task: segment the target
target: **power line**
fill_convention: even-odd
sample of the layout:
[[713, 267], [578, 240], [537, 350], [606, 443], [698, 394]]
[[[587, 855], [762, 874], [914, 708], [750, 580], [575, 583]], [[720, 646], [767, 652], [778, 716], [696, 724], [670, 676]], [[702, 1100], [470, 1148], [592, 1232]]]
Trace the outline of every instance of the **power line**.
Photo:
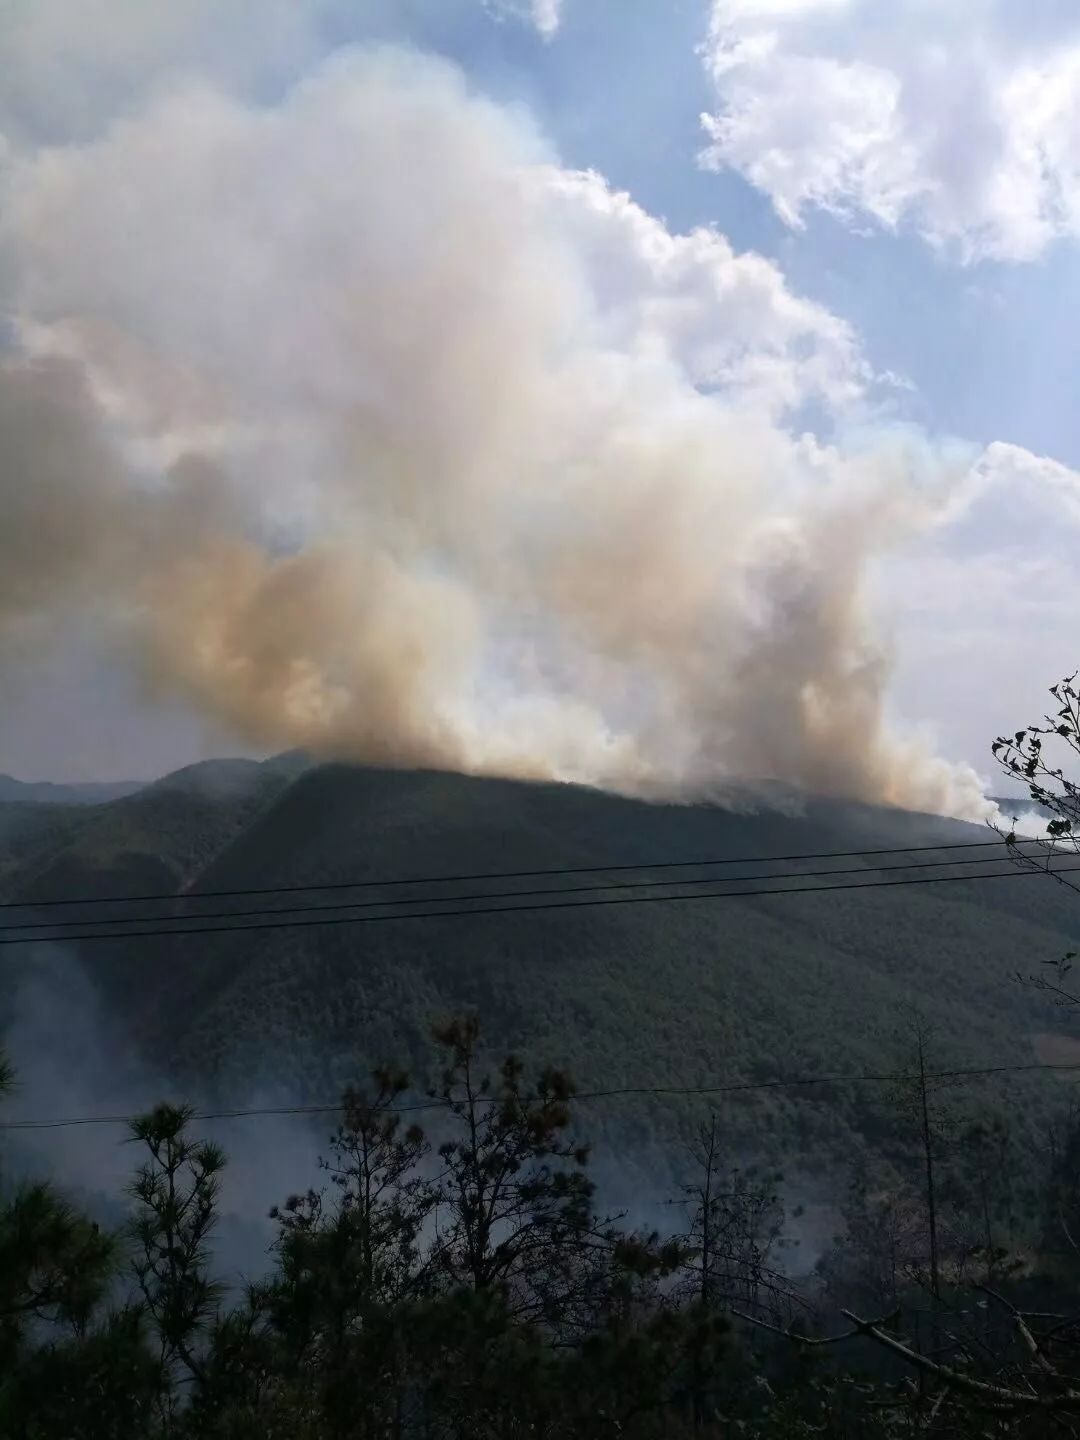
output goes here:
[[67, 928], [84, 925], [125, 925], [163, 923], [185, 925], [195, 921], [310, 914], [344, 910], [365, 910], [405, 905], [455, 903], [620, 891], [665, 888], [685, 885], [756, 883], [775, 879], [800, 880], [840, 875], [886, 873], [902, 870], [939, 869], [990, 863], [992, 857], [977, 857], [944, 861], [921, 861], [898, 865], [839, 867], [813, 871], [722, 877], [711, 875], [697, 878], [629, 881], [600, 884], [437, 896], [411, 896], [399, 901], [383, 899], [356, 901], [345, 899], [328, 904], [280, 906], [272, 909], [264, 906], [251, 909], [202, 912], [186, 915], [139, 915], [94, 919], [85, 917], [69, 921], [16, 921], [0, 925], [0, 932]]
[[[477, 882], [601, 873], [610, 874], [639, 870], [718, 867], [740, 864], [780, 864], [810, 860], [843, 859], [869, 856], [950, 851], [962, 848], [998, 847], [1007, 843], [1000, 839], [991, 841], [952, 842], [914, 846], [823, 852], [806, 852], [783, 856], [750, 856], [587, 866], [557, 867], [542, 869], [360, 880], [236, 889], [149, 893], [122, 896], [70, 897], [0, 902], [0, 910], [19, 908], [52, 908], [61, 906], [119, 904], [234, 898], [309, 892]], [[1026, 845], [1046, 842], [1021, 838], [1015, 843]]]
[[[631, 1086], [580, 1092], [570, 1097], [575, 1103], [631, 1097], [689, 1097], [750, 1093], [831, 1085], [989, 1077], [1004, 1074], [1040, 1072], [1071, 1072], [1080, 1070], [1080, 1063], [1032, 1063], [946, 1070], [924, 1073], [899, 1071], [853, 1074], [842, 1074], [701, 1086]], [[193, 1111], [191, 1118], [196, 1121], [315, 1115], [340, 1112], [344, 1107], [340, 1100], [334, 1103], [222, 1109], [214, 1111]], [[0, 1122], [0, 1131], [53, 1129], [89, 1125], [130, 1125], [137, 1115], [108, 1115]], [[448, 1101], [437, 1099], [386, 1108], [389, 1114], [414, 1114], [451, 1108]], [[498, 1096], [478, 1096], [478, 1103], [499, 1104]]]
[[[1016, 870], [969, 876], [940, 876], [865, 882], [847, 882], [837, 885], [788, 885], [774, 888], [673, 895], [622, 896], [600, 899], [418, 911], [394, 911], [386, 914], [341, 916], [312, 920], [270, 920], [241, 925], [191, 925], [181, 916], [171, 923], [186, 928], [157, 928], [123, 931], [69, 933], [0, 937], [0, 946], [123, 940], [230, 933], [235, 934], [259, 931], [360, 925], [392, 921], [436, 919], [591, 908], [603, 906], [685, 902], [795, 894], [807, 894], [856, 889], [865, 890], [917, 884], [967, 883], [1004, 878], [1029, 878], [1046, 874], [1052, 877], [1080, 870], [1080, 865], [1052, 869]], [[433, 898], [419, 903], [438, 904], [447, 902]], [[512, 893], [500, 898], [513, 899]], [[798, 880], [797, 874], [788, 879]]]

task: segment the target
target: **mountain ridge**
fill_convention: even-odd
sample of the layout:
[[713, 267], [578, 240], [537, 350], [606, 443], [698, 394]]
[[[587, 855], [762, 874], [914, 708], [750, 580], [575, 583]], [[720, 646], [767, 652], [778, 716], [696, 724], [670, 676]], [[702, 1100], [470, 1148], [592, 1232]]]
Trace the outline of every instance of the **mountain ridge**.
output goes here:
[[153, 782], [141, 781], [88, 782], [23, 781], [0, 771], [0, 802], [76, 805], [96, 805], [133, 794]]
[[[399, 918], [375, 924], [310, 924], [289, 905], [343, 902], [331, 920], [349, 913], [339, 892], [241, 901], [302, 920], [305, 927], [72, 945], [110, 1015], [172, 1082], [211, 1103], [236, 1103], [252, 1093], [323, 1101], [385, 1059], [407, 1063], [420, 1080], [435, 1061], [428, 1033], [433, 1020], [462, 1009], [477, 1012], [493, 1052], [514, 1049], [529, 1061], [565, 1064], [585, 1088], [760, 1081], [786, 1074], [863, 1073], [902, 1064], [902, 1019], [912, 1002], [930, 1009], [939, 1027], [942, 1067], [1034, 1062], [1036, 1038], [1061, 1030], [1061, 1016], [1010, 977], [1078, 946], [1080, 908], [1047, 878], [1014, 880], [1008, 861], [998, 881], [633, 905], [435, 919]], [[499, 873], [604, 865], [743, 860], [716, 872], [717, 882], [766, 870], [755, 858], [987, 840], [986, 828], [892, 809], [807, 796], [800, 812], [649, 803], [574, 786], [332, 764], [285, 766], [229, 762], [229, 768], [183, 775], [102, 807], [66, 811], [68, 830], [38, 854], [0, 872], [6, 896], [33, 901], [70, 893], [184, 892], [186, 910], [228, 909], [227, 901], [199, 902], [201, 892], [359, 882], [370, 901], [382, 880], [417, 880], [385, 892], [395, 900], [562, 887], [558, 876], [499, 880]], [[881, 1124], [874, 1097], [856, 1088], [827, 1095], [748, 1097], [731, 1112], [733, 1144], [834, 1156]], [[641, 1141], [690, 1125], [703, 1106], [643, 1099], [599, 1123]], [[1042, 1121], [1055, 1081], [1018, 1079], [1033, 1129]], [[902, 878], [873, 869], [912, 856], [865, 858], [866, 880]], [[824, 866], [809, 860], [782, 866], [785, 875]], [[32, 963], [32, 951], [6, 953], [15, 965]], [[108, 908], [111, 921], [136, 912], [118, 903]], [[930, 855], [917, 876], [939, 873]]]

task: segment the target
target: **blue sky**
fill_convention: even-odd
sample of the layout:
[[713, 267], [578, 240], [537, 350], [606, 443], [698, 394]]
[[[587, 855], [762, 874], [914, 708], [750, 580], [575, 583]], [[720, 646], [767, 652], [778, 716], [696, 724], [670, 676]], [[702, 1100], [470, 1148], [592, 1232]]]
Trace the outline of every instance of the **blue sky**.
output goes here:
[[[705, 7], [699, 3], [630, 6], [588, 1], [568, 8], [558, 43], [529, 43], [505, 26], [495, 27], [496, 58], [459, 56], [485, 83], [525, 93], [569, 164], [595, 167], [676, 229], [715, 224], [741, 249], [755, 249], [780, 263], [793, 286], [851, 321], [860, 333], [875, 366], [909, 378], [916, 390], [901, 401], [901, 413], [938, 431], [980, 440], [1003, 439], [1080, 465], [1080, 411], [1075, 402], [1076, 375], [1080, 374], [1080, 252], [1071, 241], [1054, 244], [1033, 263], [1011, 264], [988, 259], [959, 270], [910, 233], [862, 235], [825, 213], [808, 216], [806, 231], [794, 235], [776, 215], [768, 200], [737, 174], [705, 171], [695, 161], [702, 142], [699, 114], [710, 107], [710, 90], [695, 49], [703, 37]], [[615, 80], [597, 87], [597, 73]]]
[[1080, 335], [1075, 319], [1080, 293], [1080, 251], [1069, 241], [1051, 244], [1035, 261], [1019, 264], [987, 259], [960, 267], [944, 259], [902, 224], [896, 232], [859, 233], [827, 213], [809, 214], [805, 231], [792, 233], [764, 195], [734, 171], [710, 172], [697, 163], [704, 141], [699, 117], [716, 103], [698, 51], [706, 38], [710, 6], [701, 0], [625, 4], [615, 0], [567, 0], [557, 36], [547, 41], [526, 23], [486, 13], [477, 5], [453, 0], [439, 7], [415, 6], [413, 18], [379, 16], [371, 23], [331, 23], [328, 34], [345, 41], [374, 36], [410, 39], [454, 58], [483, 90], [509, 103], [525, 105], [570, 167], [595, 168], [678, 231], [709, 224], [722, 230], [737, 248], [755, 250], [779, 262], [794, 287], [853, 322], [876, 367], [903, 375], [916, 389], [900, 400], [900, 413], [935, 430], [977, 440], [1002, 439], [1080, 465], [1080, 411], [1074, 402]]
[[[304, 146], [338, 123], [329, 100], [308, 115], [298, 97], [376, 42], [397, 42], [459, 69], [473, 99], [446, 98], [436, 69], [402, 81], [422, 111], [428, 87], [470, 148], [490, 142], [555, 167], [553, 210], [538, 211], [537, 276], [568, 266], [550, 300], [573, 348], [590, 331], [589, 385], [616, 354], [660, 415], [673, 403], [656, 358], [717, 407], [701, 420], [729, 445], [776, 447], [775, 469], [739, 481], [760, 508], [726, 565], [739, 568], [778, 524], [804, 548], [853, 536], [861, 596], [840, 643], [815, 632], [829, 681], [808, 675], [778, 703], [807, 709], [874, 634], [889, 670], [865, 791], [904, 764], [904, 734], [947, 762], [985, 772], [991, 735], [1031, 718], [1046, 685], [1070, 668], [1080, 429], [1075, 403], [1080, 185], [1070, 159], [1080, 138], [1080, 21], [1070, 6], [986, 0], [946, 13], [910, 0], [564, 0], [561, 5], [472, 0], [106, 3], [96, 17], [67, 0], [0, 6], [0, 177], [15, 198], [0, 257], [10, 367], [60, 359], [78, 367], [138, 485], [168, 484], [177, 456], [206, 451], [252, 536], [283, 525], [300, 549], [328, 522], [326, 467], [338, 462], [345, 412], [324, 426], [325, 403], [352, 361], [328, 339], [319, 410], [287, 415], [289, 346], [253, 387], [267, 344], [247, 355], [235, 329], [250, 312], [217, 307], [169, 248], [176, 231], [154, 232], [145, 145], [185, 175], [200, 163], [185, 136], [184, 112], [251, 151], [254, 117], [284, 117], [265, 166], [305, 176]], [[660, 640], [649, 627], [567, 614], [550, 570], [510, 591], [462, 537], [425, 530], [389, 540], [377, 563], [416, 561], [412, 581], [453, 581], [479, 639], [454, 678], [432, 659], [460, 641], [434, 638], [422, 666], [455, 753], [480, 769], [529, 768], [483, 729], [484, 686], [525, 706], [540, 769], [605, 782], [664, 768], [649, 749], [650, 726], [672, 705], [687, 733], [678, 779], [770, 767], [810, 784], [823, 762], [797, 719], [766, 756], [742, 740], [731, 667], [756, 632], [731, 592], [701, 583]], [[0, 770], [65, 777], [150, 773], [210, 752], [271, 749], [306, 737], [299, 720], [274, 724], [246, 691], [225, 701], [208, 673], [157, 615], [131, 645], [148, 605], [146, 581], [114, 595], [106, 578], [128, 561], [86, 557], [89, 606], [51, 598], [0, 616], [6, 690], [0, 711]], [[451, 173], [428, 184], [352, 174], [350, 155], [314, 150], [311, 165], [341, 162], [342, 219], [331, 186], [312, 193], [302, 248], [270, 249], [254, 263], [305, 298], [280, 307], [280, 326], [310, 337], [309, 257], [328, 234], [363, 232], [382, 184], [401, 213], [425, 214], [432, 238], [458, 202]], [[212, 191], [193, 170], [187, 205], [203, 210], [189, 265], [228, 266], [260, 244], [249, 217], [291, 215], [292, 198], [251, 187], [218, 226]], [[377, 678], [320, 633], [288, 661], [319, 692], [310, 715], [359, 704]], [[456, 303], [440, 284], [485, 286], [484, 269], [442, 272], [413, 235], [401, 297], [431, 293], [433, 335]], [[362, 480], [327, 530], [381, 526], [404, 502]], [[921, 491], [881, 500], [898, 445], [917, 460], [938, 509], [919, 518]], [[801, 429], [831, 446], [829, 499], [801, 496]], [[543, 506], [553, 481], [521, 473], [476, 521]], [[885, 517], [869, 524], [844, 454], [871, 434], [878, 451], [860, 483]], [[385, 740], [333, 720], [326, 745], [385, 759]], [[225, 351], [223, 375], [237, 378], [237, 408], [227, 414], [198, 395]], [[799, 591], [827, 623], [826, 562], [809, 558]], [[243, 431], [257, 412], [282, 429], [257, 469]], [[532, 337], [541, 321], [502, 296], [491, 322]], [[687, 676], [708, 666], [704, 633], [719, 636], [715, 684], [689, 693]], [[117, 206], [144, 225], [148, 244], [124, 258]], [[263, 661], [235, 624], [228, 674]], [[700, 444], [659, 419], [633, 463], [655, 444]], [[693, 650], [682, 667], [648, 668], [673, 637]], [[386, 420], [394, 465], [413, 465], [412, 440]], [[332, 104], [385, 82], [362, 65]], [[439, 747], [417, 735], [389, 757], [424, 760]], [[579, 494], [567, 500], [568, 531], [590, 511]], [[702, 226], [717, 232], [714, 247], [677, 240]], [[692, 476], [672, 507], [703, 505]], [[619, 536], [629, 521], [613, 499], [606, 521]], [[845, 501], [827, 533], [815, 509]], [[377, 377], [391, 352], [363, 354]], [[471, 434], [460, 463], [480, 464]], [[509, 675], [504, 658], [527, 631]], [[430, 405], [449, 404], [440, 378]], [[563, 475], [589, 460], [562, 457]]]

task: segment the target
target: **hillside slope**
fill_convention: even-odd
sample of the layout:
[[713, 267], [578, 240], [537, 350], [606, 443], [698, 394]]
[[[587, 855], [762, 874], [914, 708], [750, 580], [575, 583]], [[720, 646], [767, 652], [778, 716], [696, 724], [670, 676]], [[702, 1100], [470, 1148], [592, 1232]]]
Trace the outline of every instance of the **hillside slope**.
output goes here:
[[142, 788], [145, 782], [136, 781], [68, 783], [22, 781], [0, 772], [0, 802], [42, 803], [68, 805], [97, 805], [132, 794]]
[[[132, 793], [102, 804], [0, 803], [0, 898], [31, 903], [58, 897], [86, 896], [91, 899], [181, 890], [289, 784], [305, 763], [286, 755], [269, 761], [221, 760], [190, 765]], [[109, 912], [121, 916], [121, 907]]]
[[[422, 1072], [432, 1059], [426, 1035], [432, 1018], [463, 1007], [475, 1007], [494, 1046], [568, 1065], [584, 1087], [691, 1085], [834, 1072], [878, 1071], [904, 1061], [894, 1033], [913, 1000], [935, 1013], [942, 1064], [975, 1065], [1032, 1061], [1034, 1037], [1063, 1028], [1061, 1016], [1009, 978], [1077, 946], [1080, 902], [1047, 879], [1005, 879], [978, 883], [597, 908], [334, 926], [85, 945], [84, 955], [104, 993], [146, 1049], [201, 1093], [230, 1098], [259, 1091], [321, 1100], [383, 1057], [407, 1058]], [[572, 866], [764, 856], [988, 839], [988, 831], [927, 816], [816, 800], [797, 813], [738, 813], [715, 806], [649, 805], [581, 788], [325, 765], [238, 800], [159, 791], [152, 810], [139, 810], [139, 846], [179, 880], [203, 851], [212, 853], [187, 885], [188, 892]], [[872, 1086], [745, 1097], [730, 1105], [732, 1134], [766, 1149], [834, 1155], [878, 1123]], [[600, 1129], [631, 1127], [638, 1139], [682, 1127], [703, 1107], [644, 1098], [598, 1107]], [[393, 898], [560, 886], [558, 878], [393, 889]], [[1056, 1082], [1040, 1077], [1013, 1083], [1035, 1124]], [[51, 861], [50, 890], [61, 889], [71, 861], [60, 852]], [[80, 832], [73, 853], [81, 857], [90, 841]], [[752, 864], [723, 874], [753, 874]]]

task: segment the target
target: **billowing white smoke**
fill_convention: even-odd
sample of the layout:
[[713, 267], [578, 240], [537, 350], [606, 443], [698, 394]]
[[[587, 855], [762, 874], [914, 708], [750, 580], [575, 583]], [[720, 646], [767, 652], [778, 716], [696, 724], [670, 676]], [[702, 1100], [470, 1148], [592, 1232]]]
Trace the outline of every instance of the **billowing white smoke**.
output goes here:
[[967, 815], [983, 812], [976, 778], [889, 731], [884, 710], [889, 664], [868, 620], [862, 590], [873, 558], [934, 522], [966, 465], [931, 459], [898, 434], [838, 450], [791, 430], [798, 414], [852, 411], [869, 379], [847, 327], [788, 291], [775, 267], [707, 231], [676, 237], [596, 176], [561, 171], [521, 120], [470, 94], [453, 69], [407, 52], [380, 50], [339, 56], [271, 108], [251, 108], [201, 85], [172, 89], [92, 143], [38, 152], [7, 166], [0, 246], [19, 350], [0, 371], [0, 644], [29, 636], [72, 606], [95, 607], [162, 689], [192, 698], [252, 741], [365, 760], [569, 778], [649, 793], [701, 793], [733, 777], [770, 777], [824, 791]]

